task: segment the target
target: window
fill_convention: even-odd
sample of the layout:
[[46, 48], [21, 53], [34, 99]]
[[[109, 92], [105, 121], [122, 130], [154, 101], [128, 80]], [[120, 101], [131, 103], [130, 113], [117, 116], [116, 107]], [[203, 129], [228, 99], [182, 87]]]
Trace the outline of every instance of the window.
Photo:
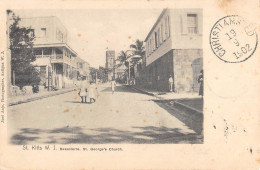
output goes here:
[[163, 24], [161, 24], [161, 42], [165, 41], [164, 40], [163, 31]]
[[154, 37], [153, 35], [151, 39], [152, 46], [152, 50], [156, 49], [155, 48]]
[[149, 41], [149, 54], [151, 54], [152, 50], [151, 38]]
[[159, 47], [158, 46], [157, 33], [156, 31], [154, 35], [155, 39], [155, 48]]
[[168, 35], [168, 27], [167, 16], [165, 19], [165, 39], [167, 39]]
[[36, 49], [33, 49], [33, 53], [36, 55], [42, 55], [42, 49], [38, 48], [34, 48]]
[[155, 49], [155, 43], [154, 36], [152, 36], [153, 49], [154, 52]]
[[153, 49], [152, 44], [152, 40], [150, 38], [150, 53], [151, 53]]
[[188, 33], [192, 34], [196, 34], [197, 32], [197, 15], [195, 14], [187, 14], [187, 19]]
[[165, 39], [167, 39], [170, 35], [170, 28], [169, 21], [169, 17], [168, 15], [165, 19]]
[[40, 33], [40, 37], [46, 37], [46, 28], [41, 28]]
[[43, 48], [43, 55], [52, 55], [52, 49], [50, 48]]
[[147, 46], [147, 54], [149, 55], [150, 50], [149, 41], [148, 39]]
[[158, 32], [158, 47], [161, 43], [161, 32], [159, 27]]
[[169, 16], [167, 16], [168, 29], [168, 35], [170, 38], [170, 25]]

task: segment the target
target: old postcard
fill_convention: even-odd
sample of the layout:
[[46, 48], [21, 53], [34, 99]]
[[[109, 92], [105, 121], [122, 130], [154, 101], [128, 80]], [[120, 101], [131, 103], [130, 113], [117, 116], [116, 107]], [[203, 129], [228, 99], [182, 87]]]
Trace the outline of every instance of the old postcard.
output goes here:
[[64, 0], [30, 1], [6, 0], [1, 3], [0, 40], [1, 66], [0, 169], [244, 169], [260, 169], [260, 163], [260, 75], [260, 54], [258, 44], [260, 25], [260, 0], [244, 2], [240, 0], [188, 1], [120, 1]]

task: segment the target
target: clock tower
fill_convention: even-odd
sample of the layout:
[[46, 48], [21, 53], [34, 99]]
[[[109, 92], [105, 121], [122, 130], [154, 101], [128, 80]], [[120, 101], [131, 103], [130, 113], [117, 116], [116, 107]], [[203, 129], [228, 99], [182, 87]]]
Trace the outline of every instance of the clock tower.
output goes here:
[[106, 53], [106, 67], [108, 70], [107, 76], [107, 80], [110, 81], [113, 79], [114, 75], [114, 71], [115, 67], [114, 69], [115, 63], [115, 51], [113, 50], [107, 50]]

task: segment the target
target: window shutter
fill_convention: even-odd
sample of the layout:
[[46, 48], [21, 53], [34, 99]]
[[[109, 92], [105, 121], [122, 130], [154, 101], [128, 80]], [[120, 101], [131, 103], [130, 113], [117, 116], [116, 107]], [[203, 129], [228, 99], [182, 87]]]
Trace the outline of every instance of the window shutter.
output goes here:
[[182, 20], [181, 24], [182, 22], [181, 26], [182, 24], [182, 34], [187, 34], [187, 13], [183, 13], [181, 17], [181, 22]]

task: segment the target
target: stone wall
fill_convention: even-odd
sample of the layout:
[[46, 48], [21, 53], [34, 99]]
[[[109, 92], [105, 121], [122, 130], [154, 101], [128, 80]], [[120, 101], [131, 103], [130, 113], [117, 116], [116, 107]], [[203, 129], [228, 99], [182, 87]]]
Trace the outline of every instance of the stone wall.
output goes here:
[[[173, 76], [174, 82], [173, 88], [175, 93], [197, 92], [199, 88], [194, 88], [194, 84], [198, 86], [197, 77], [199, 73], [202, 68], [202, 63], [203, 51], [200, 49], [179, 49], [177, 50], [171, 50], [161, 57], [150, 64], [146, 67], [144, 72], [141, 76], [136, 79], [136, 85], [140, 87], [152, 90], [160, 91], [165, 92], [169, 92], [169, 84], [168, 82], [170, 74]], [[195, 73], [192, 65], [196, 61], [196, 71]], [[198, 64], [198, 59], [201, 59]]]
[[[199, 58], [202, 58], [203, 56], [203, 51], [200, 49], [184, 49], [186, 50], [181, 49], [179, 50], [174, 50], [173, 54], [174, 56], [174, 78], [175, 92], [179, 93], [184, 92], [193, 92], [193, 85], [195, 82], [193, 81], [197, 81], [196, 78], [194, 78], [192, 66], [193, 61]], [[200, 70], [202, 67], [202, 63], [200, 63], [201, 66]]]

